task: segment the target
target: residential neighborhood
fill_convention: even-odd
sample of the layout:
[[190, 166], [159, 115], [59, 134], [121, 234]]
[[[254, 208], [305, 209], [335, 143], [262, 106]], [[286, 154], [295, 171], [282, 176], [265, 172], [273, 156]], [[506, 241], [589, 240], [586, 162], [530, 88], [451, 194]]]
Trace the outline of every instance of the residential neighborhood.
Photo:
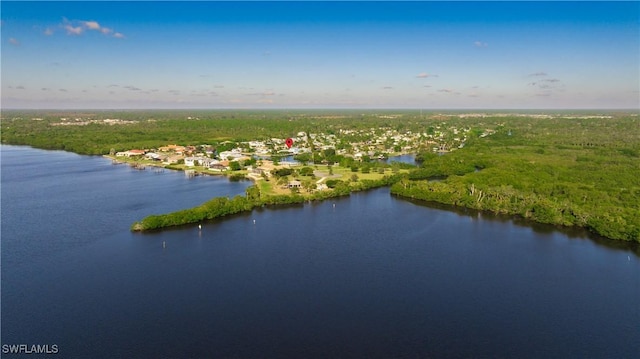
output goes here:
[[[419, 132], [405, 131], [401, 132], [392, 128], [373, 128], [362, 130], [340, 130], [335, 133], [308, 133], [301, 131], [290, 138], [272, 138], [239, 142], [225, 141], [209, 145], [167, 144], [158, 148], [144, 149], [131, 149], [119, 152], [111, 151], [110, 156], [115, 161], [136, 163], [137, 168], [144, 168], [145, 165], [187, 170], [194, 170], [198, 174], [218, 174], [237, 173], [255, 181], [268, 180], [273, 176], [273, 172], [280, 169], [301, 167], [310, 164], [314, 165], [337, 166], [342, 162], [350, 164], [355, 163], [363, 165], [372, 161], [383, 161], [396, 156], [428, 151], [443, 153], [457, 150], [463, 148], [472, 128], [464, 127], [459, 128], [444, 121]], [[304, 186], [298, 180], [281, 184], [283, 188], [298, 189]], [[323, 181], [329, 175], [322, 176], [316, 171], [315, 175], [320, 178], [315, 185], [315, 189], [327, 188]], [[494, 133], [494, 129], [486, 129], [481, 133], [475, 133], [479, 137], [485, 137]]]

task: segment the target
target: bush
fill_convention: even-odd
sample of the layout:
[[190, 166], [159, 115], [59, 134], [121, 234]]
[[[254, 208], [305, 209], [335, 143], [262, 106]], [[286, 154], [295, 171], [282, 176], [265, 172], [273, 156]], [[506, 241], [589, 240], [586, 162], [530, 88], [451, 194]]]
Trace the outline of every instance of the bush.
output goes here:
[[342, 183], [342, 181], [340, 180], [330, 179], [325, 182], [328, 188], [334, 188], [340, 183]]
[[312, 176], [314, 171], [313, 170], [311, 167], [304, 167], [299, 170], [298, 169], [298, 173], [302, 176]]
[[279, 169], [271, 172], [276, 177], [285, 177], [291, 175], [293, 172], [293, 170], [289, 168], [281, 168]]

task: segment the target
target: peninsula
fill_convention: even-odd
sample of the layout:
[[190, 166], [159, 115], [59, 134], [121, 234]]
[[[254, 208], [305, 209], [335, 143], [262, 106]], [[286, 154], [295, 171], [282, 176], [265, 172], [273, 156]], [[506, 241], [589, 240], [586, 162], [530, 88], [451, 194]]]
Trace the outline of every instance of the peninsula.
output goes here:
[[[60, 149], [85, 154], [100, 154], [142, 169], [149, 166], [186, 171], [190, 174], [215, 174], [252, 179], [256, 184], [247, 189], [245, 196], [213, 199], [197, 207], [168, 214], [151, 215], [132, 225], [132, 230], [141, 231], [199, 222], [263, 206], [321, 200], [375, 187], [390, 186], [392, 195], [517, 216], [552, 225], [582, 227], [607, 238], [640, 242], [640, 124], [637, 111], [615, 112], [597, 111], [493, 112], [422, 112], [405, 110], [365, 111], [337, 111], [203, 111], [48, 113], [6, 111], [2, 113], [2, 143], [28, 145], [48, 149]], [[387, 161], [391, 156], [415, 153], [416, 164]]]

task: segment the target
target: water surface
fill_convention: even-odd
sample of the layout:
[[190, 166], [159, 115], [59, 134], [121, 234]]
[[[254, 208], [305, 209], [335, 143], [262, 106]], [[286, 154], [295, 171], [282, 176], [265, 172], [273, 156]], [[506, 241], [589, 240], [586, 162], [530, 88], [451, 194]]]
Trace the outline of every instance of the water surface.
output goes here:
[[236, 183], [215, 177], [187, 178], [180, 172], [137, 171], [101, 158], [2, 145], [2, 344], [58, 344], [61, 357], [231, 357], [235, 358], [344, 357], [532, 357], [633, 357], [640, 351], [640, 261], [631, 249], [606, 247], [585, 237], [532, 228], [506, 220], [433, 208], [390, 196], [387, 188], [330, 201], [272, 209], [266, 208], [197, 226], [144, 234], [130, 233], [129, 224], [151, 213], [160, 213], [193, 206], [215, 196], [242, 194], [248, 183]]

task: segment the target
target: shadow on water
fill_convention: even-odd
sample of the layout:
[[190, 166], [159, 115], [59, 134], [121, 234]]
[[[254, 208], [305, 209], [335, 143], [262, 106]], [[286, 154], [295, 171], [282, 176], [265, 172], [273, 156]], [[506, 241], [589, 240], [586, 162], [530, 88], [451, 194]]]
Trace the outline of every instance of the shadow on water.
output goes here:
[[433, 202], [396, 196], [393, 197], [409, 202], [416, 205], [453, 212], [459, 215], [473, 218], [481, 218], [482, 220], [495, 221], [503, 223], [511, 223], [519, 227], [523, 227], [531, 229], [534, 233], [545, 235], [556, 233], [560, 233], [574, 240], [590, 240], [599, 246], [624, 251], [630, 251], [640, 258], [640, 243], [629, 241], [615, 240], [604, 237], [594, 233], [584, 228], [561, 226], [536, 222], [522, 217], [503, 214], [499, 214], [488, 211], [483, 211]]
[[255, 210], [232, 214], [221, 217], [203, 221], [174, 226], [167, 227], [139, 232], [132, 232], [137, 235], [150, 236], [156, 235], [160, 233], [180, 232], [189, 229], [195, 228], [199, 225], [213, 225], [221, 223], [228, 220], [241, 218], [250, 219], [252, 216], [253, 211], [258, 209], [253, 209]]
[[228, 215], [221, 217], [203, 221], [181, 225], [168, 227], [140, 232], [135, 232], [136, 234], [147, 235], [153, 235], [162, 232], [177, 232], [196, 227], [199, 225], [213, 225], [221, 223], [228, 220], [241, 218], [250, 219], [254, 216], [254, 213], [260, 213], [272, 210], [299, 209], [303, 209], [306, 203], [294, 203], [292, 204], [270, 205], [259, 206], [249, 211], [247, 211]]

